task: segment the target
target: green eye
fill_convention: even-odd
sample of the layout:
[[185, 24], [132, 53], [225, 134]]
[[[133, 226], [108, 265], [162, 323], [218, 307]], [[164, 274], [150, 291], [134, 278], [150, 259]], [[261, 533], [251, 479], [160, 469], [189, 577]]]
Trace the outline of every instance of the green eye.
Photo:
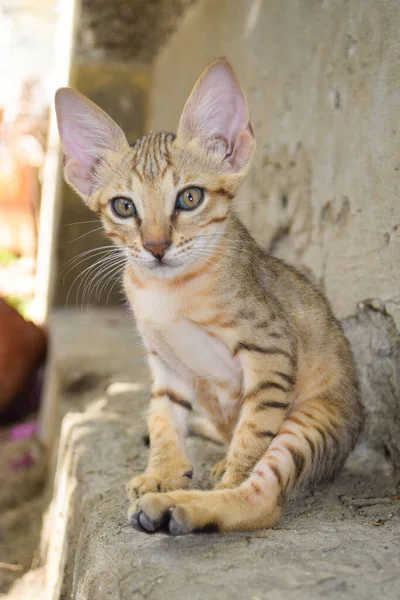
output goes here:
[[136, 213], [136, 209], [134, 203], [130, 200], [126, 198], [118, 197], [111, 200], [111, 205], [113, 210], [118, 217], [123, 218], [128, 218], [134, 216]]
[[176, 208], [189, 211], [197, 207], [202, 201], [204, 196], [204, 192], [201, 188], [197, 187], [191, 187], [182, 191], [178, 196], [176, 202]]

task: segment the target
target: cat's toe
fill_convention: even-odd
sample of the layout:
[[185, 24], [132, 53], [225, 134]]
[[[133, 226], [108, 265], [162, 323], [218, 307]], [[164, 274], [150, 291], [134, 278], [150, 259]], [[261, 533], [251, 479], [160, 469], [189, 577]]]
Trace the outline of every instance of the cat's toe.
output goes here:
[[178, 489], [184, 489], [189, 487], [193, 474], [193, 469], [186, 466], [184, 466], [181, 473], [172, 474], [156, 473], [145, 473], [141, 475], [133, 477], [126, 486], [128, 496], [131, 500], [135, 500], [149, 493], [159, 493], [166, 492]]
[[169, 531], [171, 535], [178, 536], [185, 535], [193, 531], [191, 524], [187, 521], [187, 516], [185, 513], [185, 509], [181, 506], [177, 506], [170, 509]]
[[133, 528], [140, 532], [153, 533], [157, 531], [168, 532], [171, 517], [170, 504], [164, 501], [159, 502], [157, 499], [163, 497], [159, 494], [150, 493], [145, 496], [135, 504], [133, 505], [128, 514], [131, 513], [130, 522]]
[[142, 532], [147, 532], [147, 529], [142, 526], [140, 518], [142, 514], [141, 510], [139, 509], [138, 509], [131, 515], [130, 520], [131, 526], [136, 530]]

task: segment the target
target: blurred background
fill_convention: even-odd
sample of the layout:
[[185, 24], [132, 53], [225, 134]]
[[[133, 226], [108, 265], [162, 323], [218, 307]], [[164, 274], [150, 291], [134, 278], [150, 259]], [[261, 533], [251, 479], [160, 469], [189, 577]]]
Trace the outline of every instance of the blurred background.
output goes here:
[[46, 145], [49, 109], [52, 100], [55, 63], [55, 31], [57, 23], [56, 3], [45, 0], [28, 2], [21, 2], [17, 0], [3, 0], [0, 5], [0, 223], [0, 293], [24, 311], [33, 298], [39, 230], [40, 183]]
[[248, 100], [257, 147], [251, 171], [236, 201], [236, 210], [263, 248], [301, 268], [324, 290], [341, 320], [368, 306], [374, 321], [357, 321], [378, 357], [395, 361], [375, 373], [378, 383], [373, 385], [365, 379], [375, 361], [360, 353], [366, 394], [378, 398], [382, 386], [378, 378], [391, 371], [391, 402], [373, 446], [400, 468], [400, 385], [398, 378], [400, 307], [400, 3], [389, 0], [61, 0], [0, 0], [0, 471], [6, 483], [0, 490], [0, 594], [37, 560], [35, 552], [41, 532], [41, 515], [51, 496], [51, 462], [57, 449], [61, 418], [71, 410], [84, 411], [86, 394], [107, 388], [123, 365], [125, 379], [130, 378], [127, 358], [131, 349], [126, 330], [131, 327], [118, 278], [101, 278], [98, 248], [108, 245], [97, 219], [62, 181], [62, 159], [53, 109], [54, 91], [68, 84], [88, 96], [114, 118], [131, 141], [151, 130], [175, 131], [185, 99], [207, 62], [226, 55], [237, 72]]

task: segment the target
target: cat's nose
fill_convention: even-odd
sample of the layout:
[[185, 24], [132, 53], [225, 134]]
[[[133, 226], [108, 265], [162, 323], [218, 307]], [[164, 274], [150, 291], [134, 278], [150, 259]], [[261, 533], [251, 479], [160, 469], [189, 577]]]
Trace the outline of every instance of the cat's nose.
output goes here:
[[162, 241], [149, 241], [144, 243], [144, 247], [150, 252], [152, 253], [154, 257], [160, 260], [162, 259], [167, 249], [171, 244], [171, 240], [166, 240]]

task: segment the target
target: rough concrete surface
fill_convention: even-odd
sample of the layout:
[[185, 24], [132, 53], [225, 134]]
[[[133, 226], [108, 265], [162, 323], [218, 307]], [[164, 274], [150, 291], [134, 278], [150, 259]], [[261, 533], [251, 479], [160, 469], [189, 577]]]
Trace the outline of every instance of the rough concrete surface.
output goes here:
[[78, 37], [77, 55], [80, 61], [107, 59], [127, 61], [138, 60], [145, 62], [150, 61], [157, 50], [175, 27], [179, 19], [186, 9], [194, 0], [129, 0], [112, 0], [81, 0], [82, 13]]
[[[145, 428], [143, 416], [148, 396], [148, 377], [140, 346], [129, 316], [123, 312], [91, 310], [87, 313], [60, 312], [53, 320], [54, 351], [63, 392], [62, 401], [63, 411], [70, 410], [63, 422], [54, 500], [45, 527], [43, 546], [48, 551], [44, 574], [38, 570], [38, 579], [46, 581], [42, 600], [121, 600], [175, 598], [189, 599], [233, 598], [298, 600], [314, 598], [357, 599], [381, 597], [394, 600], [400, 594], [400, 503], [396, 493], [390, 465], [383, 455], [363, 443], [347, 464], [345, 470], [337, 480], [290, 502], [285, 516], [277, 529], [248, 533], [191, 535], [181, 538], [141, 534], [131, 529], [126, 518], [128, 503], [123, 489], [127, 478], [145, 468], [147, 451], [141, 439]], [[210, 467], [222, 454], [222, 448], [200, 439], [189, 438], [188, 446], [195, 465], [195, 484], [207, 488]], [[25, 596], [9, 595], [8, 600], [21, 600]], [[357, 320], [371, 318], [368, 312]]]
[[358, 312], [343, 321], [344, 330], [351, 344], [357, 364], [363, 402], [367, 410], [367, 416], [364, 432], [364, 439], [370, 448], [376, 450], [390, 461], [397, 480], [400, 485], [400, 336], [393, 319], [386, 311], [383, 304], [377, 300], [371, 299], [360, 303]]
[[277, 255], [310, 268], [325, 288], [340, 319], [353, 312], [357, 302], [369, 297], [379, 297], [400, 326], [400, 206], [398, 196], [400, 180], [399, 152], [400, 142], [400, 77], [398, 68], [400, 57], [400, 3], [396, 0], [267, 0], [198, 0], [185, 14], [174, 33], [161, 50], [154, 63], [151, 96], [151, 128], [175, 131], [185, 99], [205, 65], [218, 56], [227, 55], [236, 70], [246, 93], [258, 147], [250, 174], [237, 203], [241, 216], [264, 247], [272, 247]]

